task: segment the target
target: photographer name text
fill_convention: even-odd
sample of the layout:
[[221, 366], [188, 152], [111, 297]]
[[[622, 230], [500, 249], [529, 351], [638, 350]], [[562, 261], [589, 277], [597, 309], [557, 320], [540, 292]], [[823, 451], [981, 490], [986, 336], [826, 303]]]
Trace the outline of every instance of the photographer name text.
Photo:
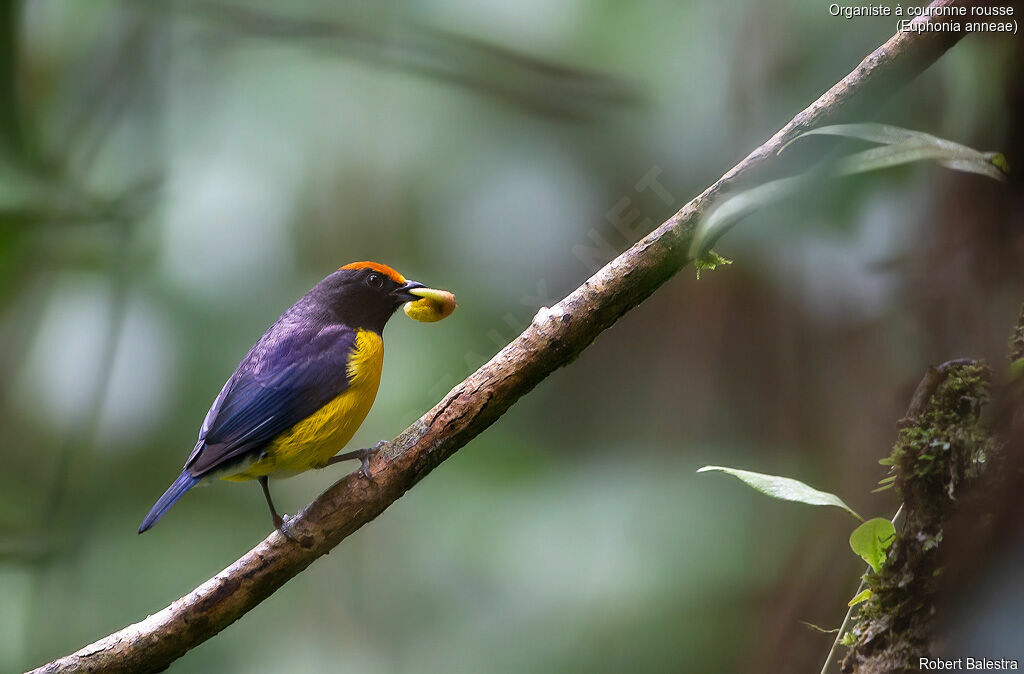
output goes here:
[[1000, 671], [1019, 670], [1019, 662], [1014, 659], [998, 659], [965, 657], [967, 658], [944, 659], [920, 658], [919, 669], [923, 671], [952, 671], [965, 670]]

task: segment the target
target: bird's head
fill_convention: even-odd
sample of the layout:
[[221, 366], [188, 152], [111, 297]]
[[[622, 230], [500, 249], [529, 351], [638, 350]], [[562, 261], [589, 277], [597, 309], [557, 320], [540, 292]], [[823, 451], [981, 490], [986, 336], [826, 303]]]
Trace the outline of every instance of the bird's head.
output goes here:
[[[454, 296], [447, 292], [430, 288], [419, 282], [408, 280], [391, 267], [376, 262], [362, 261], [345, 265], [329, 276], [320, 284], [323, 298], [338, 315], [348, 324], [380, 332], [388, 320], [400, 306], [406, 305], [408, 315], [418, 320], [438, 320], [450, 314], [455, 308]], [[414, 312], [407, 309], [412, 306], [418, 306]]]

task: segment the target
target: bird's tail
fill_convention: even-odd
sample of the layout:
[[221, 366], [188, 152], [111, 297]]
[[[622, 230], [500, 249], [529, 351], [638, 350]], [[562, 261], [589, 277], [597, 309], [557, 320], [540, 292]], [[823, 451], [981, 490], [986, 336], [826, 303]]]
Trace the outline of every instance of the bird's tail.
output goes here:
[[174, 482], [156, 502], [140, 525], [138, 532], [140, 534], [148, 530], [191, 488], [200, 480], [191, 475], [188, 470], [184, 470]]

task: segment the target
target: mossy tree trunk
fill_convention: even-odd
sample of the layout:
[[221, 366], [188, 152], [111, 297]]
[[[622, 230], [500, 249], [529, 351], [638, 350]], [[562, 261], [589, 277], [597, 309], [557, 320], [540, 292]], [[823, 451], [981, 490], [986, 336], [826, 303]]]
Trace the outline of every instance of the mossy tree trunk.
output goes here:
[[844, 641], [851, 647], [841, 666], [844, 673], [868, 674], [921, 671], [920, 659], [932, 656], [936, 624], [944, 605], [940, 597], [963, 579], [948, 575], [951, 559], [961, 552], [950, 547], [948, 527], [959, 527], [953, 539], [963, 542], [963, 513], [970, 513], [976, 522], [1018, 502], [988, 497], [1007, 490], [999, 488], [1013, 463], [1021, 459], [1017, 452], [1009, 450], [1021, 428], [1024, 374], [1024, 306], [1010, 342], [1010, 366], [1006, 384], [993, 392], [993, 372], [983, 361], [956, 360], [931, 369], [920, 384], [903, 419], [891, 455], [882, 462], [895, 470], [895, 485], [904, 503], [904, 518], [880, 571], [865, 574], [871, 597], [861, 607]]

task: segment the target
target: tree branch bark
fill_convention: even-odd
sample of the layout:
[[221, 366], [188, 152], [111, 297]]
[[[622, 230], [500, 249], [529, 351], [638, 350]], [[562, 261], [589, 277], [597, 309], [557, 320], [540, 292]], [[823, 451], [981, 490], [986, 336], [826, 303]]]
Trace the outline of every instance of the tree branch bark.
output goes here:
[[[60, 659], [47, 663], [33, 672], [158, 672], [194, 647], [220, 632], [393, 503], [428, 473], [498, 419], [514, 403], [554, 371], [575, 359], [601, 332], [650, 295], [689, 262], [688, 250], [696, 222], [724, 189], [778, 167], [777, 150], [799, 133], [846, 115], [913, 79], [963, 36], [959, 32], [900, 32], [869, 55], [852, 71], [754, 151], [637, 244], [617, 257], [551, 309], [540, 309], [529, 328], [452, 391], [377, 455], [372, 464], [373, 481], [347, 477], [329, 488], [302, 511], [293, 522], [302, 544], [293, 543], [275, 532], [227, 568], [163, 610]], [[938, 0], [930, 6], [964, 5], [961, 0]], [[914, 20], [917, 25], [932, 23], [927, 17]]]

